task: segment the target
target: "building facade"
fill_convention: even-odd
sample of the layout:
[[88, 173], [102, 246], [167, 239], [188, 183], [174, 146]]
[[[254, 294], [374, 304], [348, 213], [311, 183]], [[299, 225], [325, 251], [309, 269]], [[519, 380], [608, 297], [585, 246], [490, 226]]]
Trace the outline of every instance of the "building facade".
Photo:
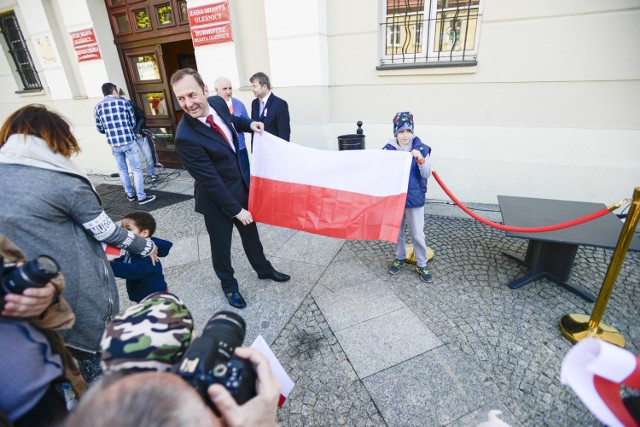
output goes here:
[[[169, 166], [180, 166], [173, 152], [173, 132], [181, 113], [167, 83], [171, 73], [182, 66], [196, 66], [213, 92], [213, 80], [222, 75], [231, 78], [235, 95], [249, 105], [252, 99], [248, 78], [260, 70], [271, 76], [274, 93], [288, 101], [291, 115], [291, 142], [318, 149], [337, 150], [337, 136], [356, 132], [356, 121], [362, 121], [368, 150], [382, 147], [392, 135], [391, 119], [398, 110], [414, 113], [417, 134], [433, 148], [433, 167], [461, 201], [495, 203], [499, 194], [611, 203], [629, 195], [640, 182], [640, 51], [632, 46], [640, 37], [640, 0], [582, 0], [525, 2], [502, 0], [302, 0], [7, 0], [0, 0], [3, 53], [0, 57], [0, 120], [27, 103], [44, 103], [68, 117], [83, 148], [77, 162], [90, 172], [109, 173], [116, 169], [105, 138], [94, 129], [93, 106], [102, 98], [101, 83], [112, 81], [146, 110], [162, 159]], [[189, 10], [206, 10], [209, 18], [225, 21], [224, 42], [194, 43]], [[429, 184], [430, 198], [448, 198], [434, 181]], [[217, 22], [201, 28], [223, 32]]]

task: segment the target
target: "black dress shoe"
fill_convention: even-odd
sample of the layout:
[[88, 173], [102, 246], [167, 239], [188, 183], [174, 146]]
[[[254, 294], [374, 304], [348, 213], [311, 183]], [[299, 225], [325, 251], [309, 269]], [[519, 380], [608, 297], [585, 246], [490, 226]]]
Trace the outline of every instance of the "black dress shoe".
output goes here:
[[246, 302], [242, 296], [237, 290], [236, 292], [230, 293], [225, 294], [230, 305], [236, 308], [240, 309], [246, 307]]
[[267, 274], [260, 274], [258, 275], [259, 279], [270, 279], [279, 282], [285, 282], [289, 280], [290, 280], [290, 276], [286, 274], [279, 272], [274, 269], [269, 273]]

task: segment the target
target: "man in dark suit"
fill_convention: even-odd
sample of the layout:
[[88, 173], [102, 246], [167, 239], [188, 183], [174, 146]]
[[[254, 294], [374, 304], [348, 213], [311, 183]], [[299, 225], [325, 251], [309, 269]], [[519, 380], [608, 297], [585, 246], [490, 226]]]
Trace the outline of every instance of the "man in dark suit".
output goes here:
[[171, 78], [171, 85], [176, 98], [184, 112], [176, 131], [175, 142], [177, 152], [183, 164], [195, 180], [195, 211], [203, 214], [211, 245], [214, 270], [220, 281], [230, 305], [237, 308], [244, 308], [247, 304], [239, 292], [231, 262], [230, 252], [233, 224], [238, 229], [246, 255], [259, 278], [283, 282], [289, 280], [290, 276], [276, 271], [264, 255], [257, 228], [248, 207], [248, 183], [244, 177], [238, 155], [239, 148], [236, 130], [244, 132], [263, 132], [264, 125], [246, 118], [231, 115], [224, 100], [218, 96], [209, 97], [208, 89], [198, 72], [189, 68], [176, 71]]
[[269, 77], [261, 71], [250, 77], [253, 94], [257, 97], [252, 101], [251, 116], [252, 120], [264, 123], [264, 130], [287, 141], [290, 141], [290, 119], [287, 102], [272, 93]]

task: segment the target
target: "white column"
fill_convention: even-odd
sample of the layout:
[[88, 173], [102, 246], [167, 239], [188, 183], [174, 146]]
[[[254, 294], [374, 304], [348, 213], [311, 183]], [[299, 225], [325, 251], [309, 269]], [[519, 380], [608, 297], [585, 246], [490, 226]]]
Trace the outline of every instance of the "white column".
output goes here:
[[304, 86], [328, 86], [328, 61], [326, 0], [264, 0], [264, 4], [271, 72], [270, 78], [274, 86], [281, 87]]
[[53, 31], [56, 27], [55, 23], [51, 26], [50, 19], [56, 19], [47, 14], [41, 0], [16, 0], [24, 18], [26, 28], [23, 29], [25, 38], [30, 37], [35, 51], [31, 52], [34, 60], [40, 65], [39, 70], [42, 79], [42, 83], [46, 85], [48, 89], [52, 100], [67, 99], [71, 99], [73, 95], [61, 58], [58, 44], [56, 43]]
[[[215, 95], [214, 83], [217, 78], [221, 76], [225, 76], [230, 79], [234, 87], [238, 87], [240, 81], [238, 65], [238, 59], [236, 53], [236, 42], [229, 42], [195, 47], [195, 53], [198, 70], [209, 90], [209, 95]], [[190, 8], [198, 7], [216, 3], [216, 0], [190, 0], [188, 4]], [[233, 38], [237, 37], [237, 32], [234, 31], [234, 22], [231, 22], [231, 29]]]
[[[64, 32], [69, 44], [69, 54], [72, 62], [76, 67], [81, 80], [81, 91], [89, 97], [102, 97], [101, 87], [103, 83], [110, 81], [120, 87], [126, 87], [116, 47], [113, 42], [113, 34], [108, 20], [108, 16], [103, 2], [100, 9], [92, 3], [94, 9], [93, 17], [87, 0], [57, 0], [64, 20]], [[99, 47], [102, 59], [83, 62], [77, 62], [76, 54], [72, 47], [69, 33], [82, 30], [93, 27]], [[110, 64], [108, 69], [106, 64]]]

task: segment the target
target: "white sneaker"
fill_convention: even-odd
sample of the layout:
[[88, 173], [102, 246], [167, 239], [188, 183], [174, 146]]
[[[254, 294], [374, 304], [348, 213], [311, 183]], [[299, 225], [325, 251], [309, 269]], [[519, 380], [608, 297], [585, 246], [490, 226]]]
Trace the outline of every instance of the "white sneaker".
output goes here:
[[146, 198], [139, 201], [139, 205], [143, 205], [151, 202], [155, 200], [156, 198], [155, 194], [150, 196], [147, 196]]

